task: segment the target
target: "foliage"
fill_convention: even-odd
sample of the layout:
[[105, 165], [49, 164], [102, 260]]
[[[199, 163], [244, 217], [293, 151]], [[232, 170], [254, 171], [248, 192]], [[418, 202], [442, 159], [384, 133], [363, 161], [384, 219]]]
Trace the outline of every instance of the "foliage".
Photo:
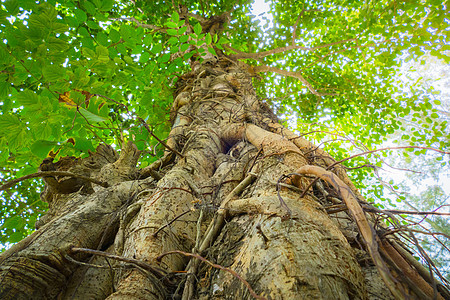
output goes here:
[[[156, 137], [165, 138], [169, 131], [169, 112], [172, 102], [171, 92], [177, 79], [187, 70], [189, 59], [201, 59], [205, 51], [195, 46], [206, 45], [209, 52], [215, 54], [220, 51], [232, 56], [253, 53], [274, 52], [267, 55], [241, 56], [250, 68], [262, 66], [288, 71], [297, 77], [281, 77], [275, 73], [255, 74], [255, 86], [261, 97], [271, 104], [278, 115], [298, 117], [297, 130], [314, 140], [321, 141], [332, 136], [334, 141], [324, 143], [325, 148], [339, 159], [346, 157], [349, 151], [373, 149], [395, 132], [407, 130], [402, 119], [411, 114], [424, 119], [426, 125], [404, 134], [401, 138], [405, 144], [425, 145], [448, 150], [450, 135], [441, 129], [447, 126], [433, 106], [438, 103], [416, 93], [407, 96], [395, 82], [401, 59], [418, 59], [426, 51], [448, 63], [450, 59], [443, 54], [449, 49], [447, 32], [446, 6], [439, 1], [430, 0], [401, 2], [379, 1], [272, 1], [270, 10], [273, 20], [265, 16], [267, 23], [261, 28], [258, 19], [251, 15], [249, 1], [208, 3], [203, 1], [184, 1], [182, 6], [173, 7], [165, 1], [117, 1], [109, 0], [57, 1], [5, 0], [0, 5], [0, 30], [3, 43], [0, 47], [0, 162], [2, 166], [0, 177], [3, 181], [35, 172], [44, 157], [84, 156], [100, 143], [112, 144], [119, 148], [124, 141], [133, 140], [144, 153], [140, 163], [142, 167], [159, 157], [163, 149], [138, 120], [137, 116], [145, 120]], [[24, 181], [8, 192], [3, 192], [0, 214], [0, 244], [12, 243], [27, 235], [32, 230], [36, 217], [46, 206], [38, 197], [42, 185], [39, 181]], [[199, 20], [232, 11], [223, 32], [212, 35], [203, 33]], [[382, 162], [369, 156], [346, 161], [348, 168], [365, 164], [378, 165]], [[362, 180], [371, 174], [373, 168], [359, 168], [352, 174], [359, 187], [364, 187]], [[379, 187], [371, 188], [377, 197], [384, 197]], [[290, 45], [299, 46], [288, 51], [273, 51]], [[198, 16], [182, 17], [184, 8]]]

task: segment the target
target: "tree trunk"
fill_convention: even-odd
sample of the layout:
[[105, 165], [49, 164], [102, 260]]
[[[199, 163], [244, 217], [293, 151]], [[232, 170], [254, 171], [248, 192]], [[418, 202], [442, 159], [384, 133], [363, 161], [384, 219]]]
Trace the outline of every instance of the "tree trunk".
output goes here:
[[[107, 182], [106, 188], [81, 179], [62, 177], [46, 177], [47, 189], [42, 196], [50, 203], [50, 209], [37, 231], [1, 255], [0, 261], [1, 299], [193, 299], [388, 299], [393, 298], [366, 250], [364, 241], [353, 218], [345, 211], [329, 215], [326, 208], [335, 202], [341, 202], [342, 196], [323, 180], [317, 181], [304, 196], [300, 197], [315, 177], [306, 175], [284, 176], [308, 165], [328, 167], [333, 161], [328, 155], [282, 127], [267, 105], [257, 99], [251, 81], [251, 75], [243, 66], [222, 57], [206, 59], [202, 64], [194, 63], [192, 72], [182, 76], [177, 83], [172, 112], [173, 126], [167, 145], [166, 156], [145, 169], [136, 169], [139, 153], [133, 143], [128, 143], [118, 156], [109, 146], [101, 146], [87, 159], [66, 158], [66, 164], [47, 161], [40, 168], [44, 170], [65, 170]], [[342, 169], [334, 168], [333, 172], [359, 197]], [[414, 298], [421, 296], [405, 287], [402, 294]]]

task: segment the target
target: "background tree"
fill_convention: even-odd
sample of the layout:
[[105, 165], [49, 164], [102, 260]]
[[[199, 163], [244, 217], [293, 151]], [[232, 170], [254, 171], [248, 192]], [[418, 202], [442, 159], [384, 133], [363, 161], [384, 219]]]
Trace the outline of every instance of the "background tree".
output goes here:
[[[277, 1], [271, 4], [272, 24], [263, 32], [249, 12], [251, 2], [213, 4], [188, 0], [180, 3], [102, 1], [4, 1], [0, 16], [3, 44], [0, 48], [1, 77], [0, 154], [3, 178], [29, 176], [3, 186], [2, 243], [13, 243], [32, 233], [0, 255], [0, 295], [5, 298], [179, 298], [309, 298], [405, 298], [448, 297], [447, 283], [433, 264], [420, 246], [418, 254], [432, 271], [426, 271], [400, 243], [399, 234], [415, 241], [410, 230], [394, 218], [397, 211], [382, 211], [365, 201], [357, 189], [383, 163], [375, 147], [397, 131], [407, 131], [401, 119], [411, 114], [425, 118], [427, 125], [401, 137], [417, 155], [429, 150], [448, 155], [448, 134], [433, 101], [419, 95], [402, 95], [394, 80], [401, 56], [419, 57], [425, 50], [448, 63], [445, 4], [430, 1], [401, 3]], [[300, 136], [280, 126], [277, 116], [294, 120]], [[318, 139], [336, 159], [303, 138]], [[383, 198], [380, 186], [365, 191]], [[36, 223], [37, 231], [32, 231], [37, 215], [48, 207], [48, 211]], [[38, 182], [23, 179], [42, 177], [46, 184], [42, 189]], [[351, 167], [356, 188], [343, 169]], [[441, 166], [449, 164], [445, 156]], [[364, 154], [349, 155], [356, 150]]]

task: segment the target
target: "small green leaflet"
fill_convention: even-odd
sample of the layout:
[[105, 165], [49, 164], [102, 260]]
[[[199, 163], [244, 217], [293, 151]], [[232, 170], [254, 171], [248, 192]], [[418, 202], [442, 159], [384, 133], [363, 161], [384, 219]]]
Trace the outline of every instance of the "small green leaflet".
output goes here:
[[179, 32], [175, 29], [168, 29], [167, 32], [169, 35], [177, 35], [178, 33]]
[[166, 53], [157, 61], [164, 62], [162, 63], [167, 62], [170, 60], [171, 55], [169, 53]]
[[172, 22], [168, 21], [170, 22], [166, 22], [165, 25], [168, 27], [173, 28], [177, 28], [178, 27], [176, 23]]
[[157, 44], [153, 46], [151, 50], [152, 53], [157, 54], [161, 52], [162, 50], [162, 46], [161, 44]]
[[207, 45], [211, 44], [212, 40], [211, 34], [209, 33], [206, 35], [205, 42]]
[[197, 36], [198, 35], [201, 33], [202, 29], [201, 25], [198, 23], [194, 26], [193, 30], [194, 28], [194, 32]]
[[172, 20], [176, 23], [178, 23], [179, 19], [179, 14], [176, 12], [174, 12], [171, 17], [172, 17]]
[[179, 29], [178, 30], [178, 35], [182, 35], [187, 31], [187, 27], [185, 26], [184, 26]]

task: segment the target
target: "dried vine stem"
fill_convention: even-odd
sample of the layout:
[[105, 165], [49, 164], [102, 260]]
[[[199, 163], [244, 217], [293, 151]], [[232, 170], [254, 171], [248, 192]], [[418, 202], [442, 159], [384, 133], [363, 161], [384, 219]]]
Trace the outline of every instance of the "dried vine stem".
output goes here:
[[40, 171], [42, 172], [38, 172], [21, 177], [14, 180], [12, 180], [0, 186], [0, 191], [2, 191], [12, 187], [16, 184], [22, 181], [29, 179], [38, 177], [59, 176], [68, 176], [82, 179], [96, 184], [106, 188], [109, 187], [109, 184], [93, 178], [76, 174], [74, 173], [62, 171]]
[[155, 259], [160, 262], [162, 258], [167, 255], [174, 254], [180, 254], [186, 256], [195, 258], [199, 260], [208, 264], [213, 267], [227, 272], [231, 274], [243, 283], [246, 287], [250, 293], [255, 299], [266, 300], [268, 299], [264, 297], [257, 295], [248, 282], [244, 279], [236, 272], [235, 271], [230, 269], [214, 263], [197, 254], [189, 253], [177, 250], [173, 250], [175, 251], [170, 251], [162, 254]]

